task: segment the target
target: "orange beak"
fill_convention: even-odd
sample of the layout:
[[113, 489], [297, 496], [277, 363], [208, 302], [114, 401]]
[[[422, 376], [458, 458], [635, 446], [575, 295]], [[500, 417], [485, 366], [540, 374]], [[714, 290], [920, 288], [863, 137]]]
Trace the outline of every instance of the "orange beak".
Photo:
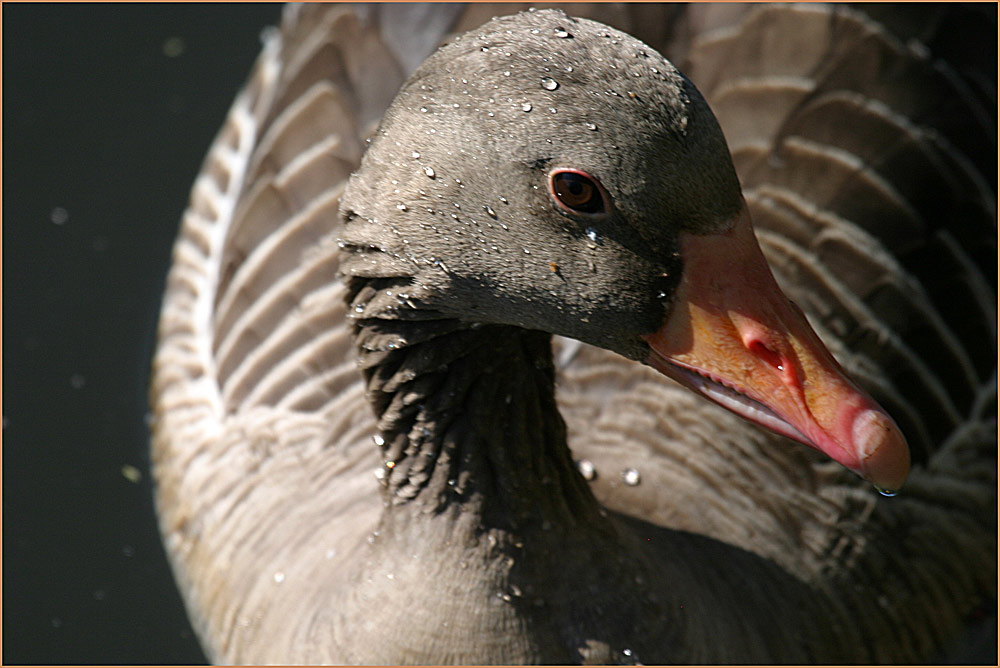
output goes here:
[[909, 449], [901, 432], [889, 415], [845, 374], [807, 322], [801, 311], [779, 290], [753, 234], [749, 213], [744, 207], [734, 226], [726, 233], [706, 235], [681, 235], [680, 244], [685, 270], [668, 317], [657, 331], [644, 337], [652, 351], [647, 363], [666, 375], [741, 416], [820, 451], [866, 479], [888, 494], [904, 483], [910, 467]]

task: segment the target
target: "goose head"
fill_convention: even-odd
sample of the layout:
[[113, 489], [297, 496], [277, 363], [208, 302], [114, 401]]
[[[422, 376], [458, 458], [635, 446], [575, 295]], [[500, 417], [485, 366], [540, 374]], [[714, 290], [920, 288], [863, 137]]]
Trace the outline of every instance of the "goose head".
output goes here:
[[390, 279], [404, 287], [393, 301], [367, 305], [364, 316], [386, 322], [433, 317], [546, 331], [603, 347], [643, 363], [746, 418], [822, 452], [882, 489], [898, 489], [909, 471], [908, 447], [895, 422], [841, 370], [801, 313], [780, 291], [757, 244], [724, 136], [702, 95], [669, 61], [638, 40], [596, 22], [570, 18], [558, 11], [537, 11], [497, 19], [441, 48], [411, 76], [389, 109], [341, 200], [343, 272], [351, 280]]

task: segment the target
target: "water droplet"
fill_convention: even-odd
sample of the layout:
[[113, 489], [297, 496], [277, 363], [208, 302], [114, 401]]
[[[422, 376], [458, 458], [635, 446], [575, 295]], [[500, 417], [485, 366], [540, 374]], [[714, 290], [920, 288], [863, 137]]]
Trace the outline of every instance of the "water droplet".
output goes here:
[[429, 166], [425, 167], [423, 171], [424, 171], [425, 175], [431, 178], [435, 178], [435, 172], [433, 168]]
[[498, 198], [500, 202], [505, 203], [503, 204], [508, 204], [508, 200], [507, 198], [503, 196], [499, 196]]
[[411, 157], [415, 159], [419, 158], [420, 157], [420, 153], [418, 151], [414, 151], [411, 153]]
[[555, 36], [559, 38], [571, 38], [574, 36], [561, 27], [556, 27], [554, 30]]
[[497, 219], [497, 216], [494, 210], [488, 205], [484, 205], [484, 207], [483, 207], [489, 216], [494, 219]]
[[594, 465], [590, 460], [582, 459], [577, 462], [577, 466], [579, 471], [585, 480], [589, 481], [594, 479], [596, 476], [596, 469]]
[[285, 573], [281, 571], [276, 571], [273, 575], [273, 579], [276, 584], [280, 584], [284, 582], [285, 578]]
[[549, 77], [544, 77], [541, 81], [541, 86], [545, 89], [551, 91], [555, 90], [559, 87], [559, 83], [553, 79]]
[[419, 110], [420, 110], [421, 113], [426, 113], [428, 112], [428, 108], [425, 106], [421, 106]]
[[891, 489], [879, 487], [878, 485], [874, 485], [874, 487], [878, 493], [885, 497], [894, 497], [898, 495], [898, 490]]
[[533, 109], [531, 103], [525, 102], [521, 104], [521, 110], [525, 112], [529, 112]]
[[55, 207], [50, 213], [50, 219], [53, 224], [62, 225], [69, 221], [69, 213], [64, 207]]
[[142, 478], [142, 472], [137, 468], [129, 464], [124, 464], [121, 468], [121, 474], [125, 479], [134, 484], [138, 484]]
[[622, 481], [629, 486], [636, 486], [640, 484], [641, 480], [640, 474], [638, 470], [630, 467], [622, 471], [621, 474]]
[[357, 304], [359, 305], [355, 306], [354, 311], [356, 313], [364, 313], [365, 309], [365, 308], [363, 304]]
[[510, 71], [505, 71], [501, 74], [503, 74], [503, 76], [508, 77], [512, 74], [511, 73]]
[[165, 40], [161, 47], [163, 53], [166, 57], [173, 58], [181, 56], [186, 51], [186, 45], [185, 41], [182, 37], [172, 36]]
[[588, 239], [595, 243], [601, 243], [600, 237], [597, 231], [593, 228], [587, 227], [585, 233]]
[[407, 205], [404, 203], [400, 203], [396, 205], [396, 208], [401, 211], [407, 211], [408, 209]]
[[587, 122], [586, 121], [585, 126], [588, 130], [595, 131], [597, 130], [597, 125], [591, 122]]

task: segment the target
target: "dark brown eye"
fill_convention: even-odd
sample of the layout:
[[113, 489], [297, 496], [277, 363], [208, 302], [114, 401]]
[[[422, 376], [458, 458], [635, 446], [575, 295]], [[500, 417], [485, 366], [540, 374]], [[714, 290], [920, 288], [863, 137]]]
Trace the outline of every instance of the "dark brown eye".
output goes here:
[[603, 189], [595, 178], [579, 170], [567, 169], [559, 169], [551, 173], [549, 178], [550, 192], [560, 206], [572, 213], [583, 214], [602, 214], [607, 212], [607, 200]]

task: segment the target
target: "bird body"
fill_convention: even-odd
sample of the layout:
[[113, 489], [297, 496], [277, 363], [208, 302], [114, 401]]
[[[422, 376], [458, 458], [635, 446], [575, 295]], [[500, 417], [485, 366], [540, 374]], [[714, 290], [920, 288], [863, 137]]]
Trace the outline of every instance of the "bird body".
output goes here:
[[[995, 230], [995, 199], [956, 124], [935, 126], [935, 105], [904, 89], [823, 67], [861, 56], [842, 46], [818, 61], [812, 49], [832, 36], [896, 55], [901, 70], [918, 65], [869, 18], [818, 8], [702, 8], [674, 16], [673, 39], [706, 97], [651, 46], [608, 26], [546, 10], [504, 17], [457, 38], [421, 63], [448, 30], [479, 19], [480, 7], [290, 7], [280, 33], [273, 33], [207, 158], [183, 223], [162, 313], [153, 385], [156, 498], [164, 539], [199, 637], [214, 661], [241, 663], [699, 663], [918, 661], [942, 650], [968, 613], [995, 594], [995, 358], [981, 352], [981, 337], [995, 335], [995, 295], [975, 246]], [[834, 390], [830, 400], [800, 389], [815, 423], [781, 414], [771, 424], [872, 479], [897, 481], [910, 458], [892, 420], [870, 424], [859, 417], [885, 414], [839, 370], [843, 368], [888, 408], [919, 457], [899, 497], [885, 498], [825, 455], [760, 429], [667, 380], [658, 370], [691, 384], [673, 362], [702, 364], [676, 346], [690, 321], [716, 332], [723, 311], [729, 332], [758, 354], [739, 364], [774, 365], [778, 379], [792, 366]], [[717, 255], [735, 244], [758, 254], [749, 226], [750, 217], [779, 283], [801, 306], [840, 366], [783, 298], [757, 312], [717, 301], [708, 285], [769, 295], [774, 280], [761, 259], [719, 264]], [[900, 162], [939, 171], [968, 223], [929, 222]], [[962, 287], [965, 322], [956, 325], [937, 280]], [[918, 259], [928, 246], [947, 252], [945, 275], [927, 273]], [[976, 112], [972, 92], [965, 101], [938, 103], [941, 118]], [[784, 107], [748, 122], [763, 89]], [[703, 374], [734, 385], [727, 356]], [[425, 25], [427, 36], [390, 39], [402, 25]], [[717, 101], [736, 169], [711, 110]], [[765, 402], [798, 383], [775, 380]], [[949, 363], [920, 357], [931, 344]], [[952, 84], [927, 75], [914, 88]], [[865, 119], [848, 133], [843, 118]]]

